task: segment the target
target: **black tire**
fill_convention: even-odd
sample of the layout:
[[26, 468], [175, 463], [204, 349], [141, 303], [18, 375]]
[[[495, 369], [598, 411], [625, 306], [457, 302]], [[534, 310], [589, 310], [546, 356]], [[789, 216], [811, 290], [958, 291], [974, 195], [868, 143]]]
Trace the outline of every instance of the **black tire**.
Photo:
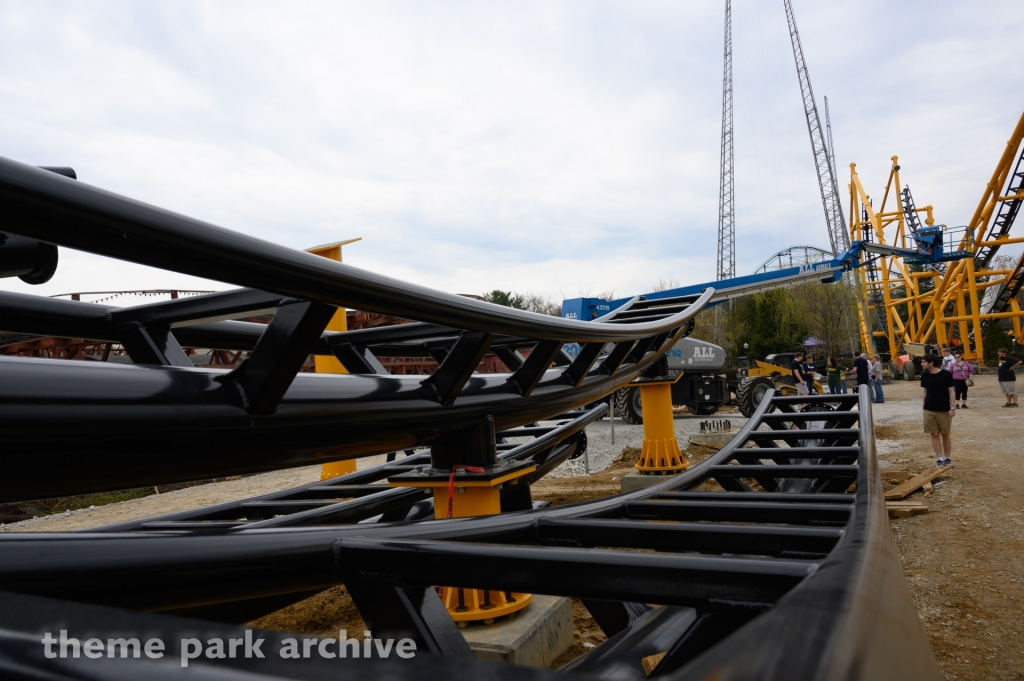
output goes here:
[[626, 387], [620, 389], [614, 393], [615, 412], [617, 416], [627, 423], [640, 426], [643, 422], [642, 408], [640, 394], [640, 389], [636, 387]]
[[711, 415], [717, 412], [720, 405], [716, 403], [698, 403], [700, 402], [687, 405], [688, 408], [691, 413], [697, 415]]
[[742, 415], [749, 418], [754, 412], [761, 401], [767, 393], [775, 388], [774, 384], [770, 378], [766, 377], [753, 377], [742, 380], [737, 389], [737, 404]]
[[911, 381], [916, 378], [916, 370], [914, 364], [910, 361], [905, 361], [903, 367], [903, 376], [904, 380]]

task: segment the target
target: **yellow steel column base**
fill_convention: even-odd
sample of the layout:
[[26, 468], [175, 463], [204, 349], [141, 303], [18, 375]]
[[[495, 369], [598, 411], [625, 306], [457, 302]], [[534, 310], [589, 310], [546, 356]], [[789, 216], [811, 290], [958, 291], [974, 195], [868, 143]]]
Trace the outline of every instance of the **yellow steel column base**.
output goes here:
[[673, 474], [686, 469], [690, 465], [683, 456], [675, 436], [671, 391], [671, 382], [662, 382], [641, 383], [641, 398], [643, 413], [644, 437], [640, 458], [635, 467], [641, 474]]
[[357, 461], [354, 459], [340, 461], [322, 464], [321, 469], [321, 475], [320, 480], [327, 480], [357, 471]]
[[491, 624], [495, 618], [512, 614], [526, 607], [532, 600], [532, 594], [452, 587], [440, 587], [439, 594], [450, 616], [462, 627], [473, 621], [482, 621], [486, 624]]
[[645, 440], [643, 443], [640, 458], [635, 467], [639, 472], [647, 474], [671, 474], [679, 472], [689, 467], [689, 463], [683, 456], [676, 439], [667, 440]]

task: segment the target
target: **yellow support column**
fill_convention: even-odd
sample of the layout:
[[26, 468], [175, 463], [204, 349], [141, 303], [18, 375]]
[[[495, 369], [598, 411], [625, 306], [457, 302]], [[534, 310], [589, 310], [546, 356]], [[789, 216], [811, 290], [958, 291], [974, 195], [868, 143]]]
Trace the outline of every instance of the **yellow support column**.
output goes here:
[[[357, 463], [355, 459], [350, 459], [322, 464], [321, 480], [326, 480], [357, 471]], [[361, 240], [361, 237], [307, 249], [307, 252], [341, 262], [342, 258], [342, 246]], [[314, 364], [316, 373], [324, 373], [343, 374], [347, 372], [341, 362], [333, 356], [324, 356], [314, 355]], [[347, 331], [346, 309], [339, 307], [326, 327], [327, 331]]]
[[[984, 363], [984, 354], [981, 321], [973, 256], [965, 259], [967, 271], [967, 282], [974, 335], [975, 357], [979, 364]], [[975, 249], [972, 247], [968, 249], [973, 253]], [[964, 339], [965, 342], [969, 339]]]
[[[505, 484], [515, 484], [516, 479], [536, 470], [535, 465], [516, 466], [505, 473], [482, 468], [467, 472], [464, 467], [457, 467], [453, 473], [443, 480], [433, 474], [421, 482], [409, 473], [389, 479], [391, 487], [414, 487], [431, 489], [433, 493], [435, 514], [436, 519], [457, 518], [500, 514], [501, 509], [500, 488]], [[512, 614], [528, 606], [532, 600], [532, 594], [445, 586], [437, 588], [441, 599], [453, 620], [461, 627], [466, 627], [471, 622], [480, 620], [489, 625], [498, 617]], [[482, 475], [485, 471], [489, 473], [486, 477]]]
[[1017, 344], [1024, 344], [1024, 332], [1022, 332], [1021, 317], [1021, 309], [1017, 299], [1013, 297], [1010, 301], [1011, 312], [1017, 314], [1012, 319], [1014, 336]]
[[675, 435], [671, 391], [671, 386], [674, 381], [657, 381], [640, 385], [643, 416], [644, 438], [640, 458], [635, 467], [641, 474], [674, 474], [686, 469], [690, 465], [682, 454]]

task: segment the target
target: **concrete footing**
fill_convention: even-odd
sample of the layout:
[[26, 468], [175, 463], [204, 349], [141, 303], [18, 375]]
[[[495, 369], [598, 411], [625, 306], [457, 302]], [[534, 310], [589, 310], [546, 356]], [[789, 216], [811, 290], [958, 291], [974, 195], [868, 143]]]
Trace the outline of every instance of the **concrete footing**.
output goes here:
[[689, 438], [690, 444], [693, 444], [713, 449], [719, 450], [733, 440], [737, 432], [725, 432], [723, 433], [704, 433], [691, 435]]
[[642, 474], [638, 472], [632, 472], [622, 477], [620, 483], [620, 488], [622, 492], [629, 492], [644, 488], [665, 481], [674, 475], [662, 475]]
[[573, 627], [570, 601], [566, 598], [534, 594], [531, 604], [513, 616], [499, 619], [489, 625], [473, 624], [461, 630], [476, 658], [495, 662], [536, 667], [547, 667], [573, 645]]

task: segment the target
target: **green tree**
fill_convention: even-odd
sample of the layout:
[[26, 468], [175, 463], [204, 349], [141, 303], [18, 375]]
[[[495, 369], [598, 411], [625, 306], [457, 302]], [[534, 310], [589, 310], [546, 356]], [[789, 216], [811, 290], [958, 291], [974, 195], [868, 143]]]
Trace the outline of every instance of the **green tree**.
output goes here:
[[838, 356], [856, 342], [854, 332], [857, 327], [857, 296], [854, 288], [844, 280], [828, 284], [814, 283], [802, 284], [791, 289], [794, 299], [801, 312], [800, 317], [811, 335], [824, 342], [826, 355]]
[[[737, 356], [747, 355], [756, 359], [763, 359], [766, 355], [779, 352], [789, 352], [802, 347], [802, 343], [807, 334], [807, 326], [804, 319], [804, 312], [800, 309], [791, 292], [785, 289], [778, 289], [744, 297], [732, 302], [732, 308], [727, 319], [726, 338]], [[749, 344], [749, 349], [743, 350], [744, 343]]]
[[541, 295], [532, 293], [520, 294], [509, 291], [494, 290], [483, 295], [484, 300], [491, 303], [546, 315], [561, 317], [561, 302], [555, 303]]
[[510, 291], [502, 291], [497, 289], [483, 295], [485, 301], [495, 304], [520, 309], [526, 309], [526, 297], [520, 294], [516, 294]]
[[983, 347], [985, 366], [998, 366], [997, 350], [1000, 348], [1005, 348], [1012, 351], [1014, 347], [1014, 340], [1012, 336], [1006, 332], [998, 322], [994, 320], [988, 324], [989, 326], [983, 340]]

